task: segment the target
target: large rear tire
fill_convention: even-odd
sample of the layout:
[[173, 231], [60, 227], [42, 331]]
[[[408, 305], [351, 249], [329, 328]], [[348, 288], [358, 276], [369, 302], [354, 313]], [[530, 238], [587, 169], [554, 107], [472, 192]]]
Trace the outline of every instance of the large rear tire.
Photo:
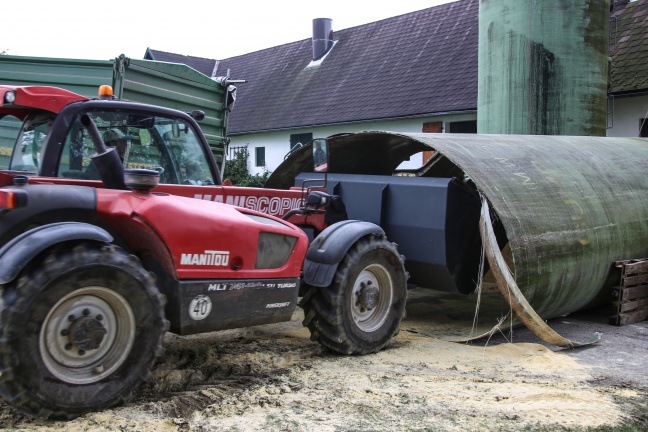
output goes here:
[[368, 236], [358, 241], [347, 253], [339, 265], [331, 286], [324, 288], [309, 286], [300, 304], [304, 310], [305, 318], [303, 323], [311, 332], [311, 339], [336, 352], [344, 354], [362, 354], [375, 353], [389, 345], [399, 330], [400, 323], [405, 313], [407, 290], [407, 274], [404, 267], [404, 259], [398, 252], [394, 244], [390, 243], [383, 237]]
[[79, 244], [72, 249], [59, 248], [28, 266], [15, 281], [5, 286], [1, 292], [4, 306], [0, 316], [0, 395], [22, 411], [37, 417], [72, 418], [85, 412], [110, 407], [127, 400], [135, 388], [150, 376], [150, 371], [157, 357], [163, 354], [162, 341], [169, 324], [164, 315], [165, 297], [159, 293], [153, 276], [143, 268], [138, 259], [114, 245]]

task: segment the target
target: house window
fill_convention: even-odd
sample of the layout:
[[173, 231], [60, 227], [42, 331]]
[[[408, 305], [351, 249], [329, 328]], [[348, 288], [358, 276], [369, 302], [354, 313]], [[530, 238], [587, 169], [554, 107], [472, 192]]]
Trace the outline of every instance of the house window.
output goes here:
[[255, 166], [258, 167], [262, 167], [266, 165], [265, 160], [265, 147], [256, 147], [255, 150]]
[[470, 121], [466, 121], [452, 122], [448, 124], [448, 133], [469, 133], [473, 134], [477, 133], [477, 120], [472, 120]]
[[644, 118], [645, 119], [640, 119], [640, 132], [639, 136], [642, 137], [648, 137], [648, 119]]
[[295, 146], [300, 146], [309, 143], [313, 138], [313, 134], [311, 133], [303, 133], [299, 134], [291, 134], [290, 137], [290, 150], [296, 149], [295, 148]]

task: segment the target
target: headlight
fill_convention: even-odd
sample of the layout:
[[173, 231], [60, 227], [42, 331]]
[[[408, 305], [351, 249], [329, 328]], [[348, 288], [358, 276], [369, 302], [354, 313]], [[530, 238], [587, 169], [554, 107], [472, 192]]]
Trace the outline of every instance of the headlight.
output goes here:
[[4, 99], [4, 103], [8, 104], [12, 104], [14, 103], [16, 98], [16, 94], [15, 91], [7, 91], [5, 94]]
[[282, 267], [288, 260], [298, 239], [295, 237], [272, 233], [262, 232], [259, 237], [258, 248], [255, 269], [272, 269]]

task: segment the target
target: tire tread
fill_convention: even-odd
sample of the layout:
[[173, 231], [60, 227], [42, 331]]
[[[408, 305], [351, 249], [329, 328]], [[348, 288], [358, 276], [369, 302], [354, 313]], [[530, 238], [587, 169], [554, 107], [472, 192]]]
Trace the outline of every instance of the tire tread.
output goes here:
[[329, 287], [324, 288], [308, 286], [299, 305], [304, 309], [304, 316], [303, 325], [309, 328], [311, 335], [311, 339], [338, 353], [345, 354], [356, 354], [360, 355], [378, 352], [390, 344], [394, 336], [399, 332], [400, 322], [405, 312], [406, 285], [399, 288], [403, 291], [402, 304], [393, 305], [401, 310], [397, 314], [395, 326], [385, 340], [375, 344], [361, 344], [354, 342], [345, 325], [345, 312], [344, 308], [345, 294], [344, 287], [347, 283], [348, 275], [351, 269], [362, 257], [367, 251], [378, 249], [385, 249], [392, 255], [396, 257], [406, 282], [408, 276], [404, 268], [404, 257], [399, 254], [394, 243], [389, 243], [384, 236], [368, 236], [355, 243], [338, 266], [333, 282]]
[[[131, 399], [134, 390], [149, 376], [155, 363], [164, 352], [162, 344], [169, 322], [164, 316], [165, 296], [159, 292], [150, 273], [145, 270], [138, 258], [113, 245], [102, 245], [94, 243], [83, 242], [71, 248], [56, 247], [40, 259], [33, 260], [15, 281], [4, 286], [0, 286], [0, 293], [2, 304], [0, 315], [0, 387], [0, 395], [21, 411], [35, 417], [65, 419], [74, 419], [85, 412], [117, 405]], [[38, 389], [28, 388], [18, 375], [14, 374], [12, 365], [19, 365], [19, 360], [13, 346], [14, 342], [22, 336], [22, 330], [13, 324], [30, 299], [40, 294], [41, 287], [45, 286], [51, 278], [64, 273], [68, 269], [78, 267], [80, 263], [92, 263], [92, 262], [107, 262], [127, 269], [135, 274], [152, 302], [155, 309], [154, 319], [161, 328], [151, 356], [144, 368], [144, 372], [136, 378], [133, 385], [111, 401], [100, 406], [89, 405], [75, 410], [64, 410], [50, 405], [39, 396]]]

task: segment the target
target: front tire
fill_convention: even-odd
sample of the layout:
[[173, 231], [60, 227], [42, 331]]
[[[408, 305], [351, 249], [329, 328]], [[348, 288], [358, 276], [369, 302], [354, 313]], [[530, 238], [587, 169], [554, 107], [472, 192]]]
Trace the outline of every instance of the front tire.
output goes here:
[[404, 259], [398, 252], [394, 244], [390, 243], [383, 237], [368, 236], [355, 243], [347, 253], [339, 265], [331, 286], [324, 288], [309, 286], [300, 304], [304, 310], [305, 318], [303, 323], [311, 332], [311, 339], [336, 352], [343, 354], [362, 354], [375, 353], [389, 345], [399, 330], [400, 322], [404, 316], [407, 292], [407, 274], [404, 267]]
[[85, 412], [110, 407], [127, 400], [138, 385], [150, 376], [150, 371], [157, 357], [163, 354], [162, 341], [169, 324], [164, 315], [164, 296], [159, 293], [152, 275], [144, 269], [138, 259], [115, 246], [86, 243], [75, 246], [72, 250], [60, 247], [28, 266], [15, 281], [5, 286], [1, 293], [4, 306], [0, 318], [0, 394], [14, 406], [31, 415], [41, 417], [72, 418]]

